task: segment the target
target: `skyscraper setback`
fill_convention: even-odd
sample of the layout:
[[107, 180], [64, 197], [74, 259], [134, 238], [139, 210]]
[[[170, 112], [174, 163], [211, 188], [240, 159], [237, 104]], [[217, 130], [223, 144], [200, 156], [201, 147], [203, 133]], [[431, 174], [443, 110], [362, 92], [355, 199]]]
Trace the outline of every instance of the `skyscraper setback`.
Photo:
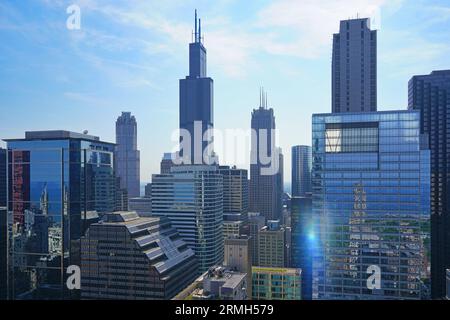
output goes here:
[[433, 71], [430, 75], [414, 76], [409, 82], [409, 109], [420, 110], [421, 117], [420, 132], [428, 135], [428, 140], [431, 152], [431, 182], [431, 201], [431, 271], [432, 297], [437, 299], [445, 297], [445, 272], [450, 266], [450, 207], [449, 192], [450, 154], [449, 150], [450, 136], [449, 124], [450, 118], [450, 70]]
[[81, 240], [82, 248], [81, 263], [81, 279], [82, 297], [86, 299], [134, 299], [170, 299], [195, 279], [197, 265], [194, 253], [180, 237], [167, 218], [147, 217], [140, 217], [134, 212], [117, 212], [106, 214], [101, 222], [92, 224], [86, 234]]
[[116, 165], [117, 175], [120, 179], [120, 186], [128, 191], [128, 197], [131, 198], [140, 196], [140, 153], [137, 147], [137, 123], [135, 117], [129, 112], [122, 112], [122, 115], [117, 119], [116, 124]]
[[179, 123], [180, 131], [180, 156], [183, 158], [184, 164], [212, 164], [203, 157], [205, 151], [211, 157], [213, 153], [212, 146], [212, 130], [214, 126], [213, 119], [213, 79], [207, 77], [206, 50], [203, 44], [203, 40], [201, 32], [201, 20], [197, 18], [197, 13], [195, 10], [195, 21], [194, 42], [189, 44], [189, 75], [184, 79], [180, 80], [179, 102], [180, 104]]
[[351, 19], [340, 22], [340, 32], [333, 35], [332, 74], [332, 113], [351, 112], [368, 112], [377, 110], [377, 30], [370, 30], [370, 19], [366, 18], [362, 19]]

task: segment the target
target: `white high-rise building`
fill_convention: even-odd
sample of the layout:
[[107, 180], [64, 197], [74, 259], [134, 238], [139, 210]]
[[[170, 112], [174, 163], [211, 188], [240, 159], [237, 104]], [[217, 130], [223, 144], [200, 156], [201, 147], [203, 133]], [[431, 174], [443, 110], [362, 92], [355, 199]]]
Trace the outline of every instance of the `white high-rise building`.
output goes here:
[[152, 179], [152, 216], [167, 216], [183, 239], [194, 251], [199, 262], [200, 272], [206, 272], [211, 266], [222, 264], [224, 251], [223, 226], [223, 177], [217, 166], [199, 165], [192, 165], [188, 166], [172, 166], [170, 174], [153, 174]]

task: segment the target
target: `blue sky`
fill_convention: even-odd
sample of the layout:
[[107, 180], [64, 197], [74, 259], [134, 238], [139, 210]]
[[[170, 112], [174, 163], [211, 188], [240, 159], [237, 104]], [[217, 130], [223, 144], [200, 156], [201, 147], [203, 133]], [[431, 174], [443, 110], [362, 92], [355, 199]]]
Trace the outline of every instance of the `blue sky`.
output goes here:
[[[80, 132], [85, 129], [107, 141], [114, 141], [115, 121], [122, 111], [131, 111], [138, 120], [138, 142], [141, 153], [141, 180], [150, 181], [151, 173], [157, 173], [162, 152], [173, 150], [172, 133], [178, 126], [178, 80], [188, 74], [188, 45], [193, 27], [193, 12], [196, 7], [201, 18], [205, 45], [208, 51], [208, 74], [214, 79], [215, 99], [215, 127], [219, 129], [236, 128], [249, 129], [251, 110], [259, 106], [259, 87], [264, 86], [268, 92], [269, 105], [274, 108], [281, 146], [285, 157], [285, 180], [290, 181], [290, 147], [297, 144], [311, 144], [311, 114], [331, 111], [331, 35], [339, 30], [339, 20], [359, 16], [373, 16], [378, 30], [378, 110], [403, 109], [407, 108], [407, 81], [415, 74], [429, 74], [433, 70], [450, 69], [450, 5], [448, 1], [396, 0], [392, 1], [378, 0], [273, 0], [244, 1], [232, 0], [115, 1], [92, 0], [32, 0], [28, 1], [0, 0], [0, 138], [22, 138], [26, 130], [64, 129]], [[66, 7], [75, 3], [81, 8], [81, 30], [68, 30]]]

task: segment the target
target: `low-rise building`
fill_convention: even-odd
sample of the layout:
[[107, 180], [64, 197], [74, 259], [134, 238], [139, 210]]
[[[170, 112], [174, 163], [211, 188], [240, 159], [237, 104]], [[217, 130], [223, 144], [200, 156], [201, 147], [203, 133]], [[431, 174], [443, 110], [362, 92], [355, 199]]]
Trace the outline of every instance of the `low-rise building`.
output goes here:
[[301, 300], [301, 269], [285, 268], [257, 267], [252, 267], [252, 300]]
[[232, 238], [225, 239], [224, 252], [224, 266], [234, 271], [248, 274], [247, 275], [247, 293], [248, 297], [251, 297], [252, 281], [252, 244], [251, 237], [246, 235], [241, 236]]
[[212, 267], [193, 282], [185, 289], [178, 294], [173, 300], [245, 300], [249, 299], [247, 292], [247, 274], [245, 273], [233, 271], [223, 266], [216, 266]]

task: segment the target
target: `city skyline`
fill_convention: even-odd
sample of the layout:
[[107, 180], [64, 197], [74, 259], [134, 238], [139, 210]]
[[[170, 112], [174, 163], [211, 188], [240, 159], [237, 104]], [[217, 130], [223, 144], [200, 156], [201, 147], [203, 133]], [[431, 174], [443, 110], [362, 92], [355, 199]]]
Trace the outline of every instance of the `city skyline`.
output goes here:
[[[66, 26], [68, 1], [37, 1], [25, 4], [6, 2], [0, 3], [0, 33], [6, 41], [1, 45], [6, 58], [0, 62], [1, 103], [4, 116], [2, 138], [20, 138], [26, 130], [66, 129], [79, 132], [86, 130], [106, 141], [114, 142], [114, 120], [120, 111], [131, 111], [144, 126], [138, 135], [142, 152], [141, 181], [150, 181], [151, 173], [157, 173], [161, 156], [175, 147], [170, 138], [171, 132], [177, 128], [178, 101], [178, 79], [186, 75], [187, 45], [191, 40], [192, 15], [185, 13], [197, 7], [204, 20], [205, 45], [208, 49], [209, 73], [215, 80], [215, 127], [219, 128], [250, 128], [250, 113], [258, 104], [258, 89], [262, 84], [268, 89], [270, 105], [274, 105], [280, 134], [280, 143], [286, 159], [290, 159], [290, 146], [298, 144], [310, 145], [311, 112], [330, 112], [331, 96], [331, 56], [332, 34], [339, 31], [339, 20], [364, 15], [382, 18], [378, 28], [378, 110], [407, 109], [407, 81], [415, 74], [428, 74], [433, 70], [446, 69], [445, 60], [449, 41], [445, 31], [450, 21], [444, 1], [422, 2], [395, 1], [394, 5], [381, 1], [348, 2], [338, 7], [330, 3], [321, 13], [319, 5], [307, 1], [301, 5], [288, 1], [254, 3], [244, 6], [222, 0], [213, 8], [202, 2], [170, 3], [166, 4], [117, 2], [113, 5], [91, 0], [78, 2], [82, 14], [80, 30], [68, 30]], [[285, 160], [285, 180], [290, 182], [290, 162]], [[295, 14], [287, 15], [283, 22], [280, 17], [289, 8]], [[151, 139], [152, 131], [165, 138]], [[300, 34], [299, 39], [292, 39], [292, 31]], [[24, 112], [31, 117], [17, 121]], [[308, 30], [316, 37], [308, 41]], [[227, 45], [231, 50], [219, 50]], [[8, 92], [23, 93], [12, 96]], [[229, 114], [240, 114], [232, 119]]]
[[[7, 293], [7, 300], [78, 299], [277, 300], [438, 300], [448, 298], [449, 283], [448, 154], [450, 95], [449, 35], [441, 31], [450, 29], [450, 3], [403, 0], [322, 0], [319, 6], [311, 0], [266, 0], [238, 5], [237, 0], [219, 0], [213, 6], [205, 0], [170, 1], [158, 6], [156, 1], [132, 0], [34, 0], [22, 5], [6, 0], [0, 4], [0, 51], [0, 108], [3, 112], [0, 139], [0, 224], [3, 230], [0, 271], [0, 298]], [[355, 15], [341, 16], [355, 10]]]

